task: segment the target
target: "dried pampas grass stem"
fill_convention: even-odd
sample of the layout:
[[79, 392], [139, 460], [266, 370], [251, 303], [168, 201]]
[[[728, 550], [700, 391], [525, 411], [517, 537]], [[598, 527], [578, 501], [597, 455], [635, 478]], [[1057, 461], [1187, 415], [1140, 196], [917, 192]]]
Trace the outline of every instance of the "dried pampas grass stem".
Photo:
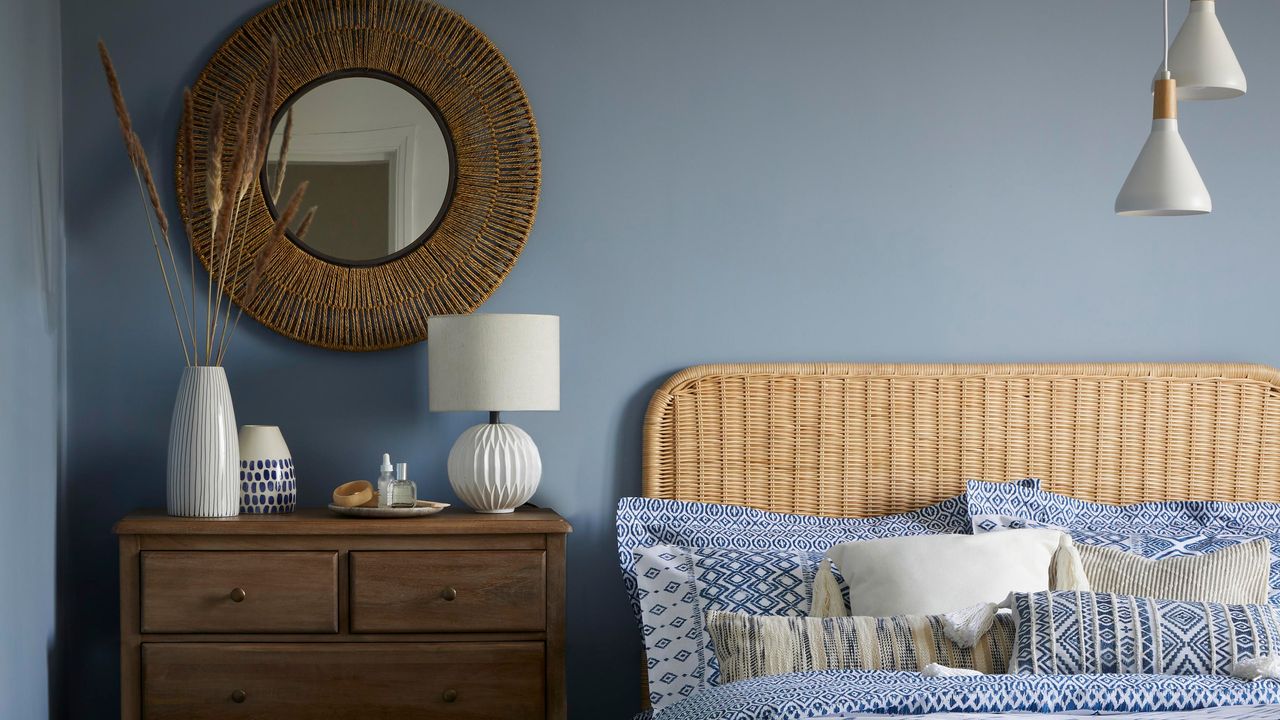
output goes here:
[[[249, 277], [245, 285], [246, 291], [230, 331], [227, 336], [227, 341], [238, 325], [245, 305], [253, 301], [260, 286], [260, 281], [265, 268], [265, 261], [270, 249], [283, 240], [286, 231], [299, 211], [309, 183], [304, 180], [295, 190], [291, 196], [288, 204], [280, 214], [267, 241], [259, 250]], [[224, 341], [218, 356], [220, 362], [226, 351], [226, 341]]]
[[[215, 100], [210, 111], [209, 134], [209, 156], [206, 162], [207, 166], [205, 195], [208, 205], [212, 210], [210, 217], [210, 237], [217, 237], [223, 199], [222, 177], [223, 173], [222, 160], [224, 144], [224, 124], [225, 120], [224, 107], [220, 100]], [[213, 272], [207, 277], [206, 300], [206, 329], [212, 322]], [[210, 243], [210, 267], [216, 262], [217, 243]], [[208, 340], [206, 336], [206, 356], [208, 352]]]
[[[103, 67], [126, 150], [144, 207], [150, 204], [151, 212], [146, 213], [148, 228], [163, 282], [185, 361], [189, 366], [193, 359], [187, 348], [188, 333], [194, 337], [193, 316], [184, 311], [180, 316], [172, 287], [177, 283], [179, 298], [184, 298], [173, 257], [172, 247], [168, 240], [169, 224], [159, 200], [150, 168], [140, 141], [133, 129], [132, 123], [114, 65], [104, 43], [99, 40], [98, 47], [99, 57]], [[169, 276], [169, 267], [175, 268], [175, 276], [172, 283]], [[167, 252], [170, 263], [167, 267], [164, 256]]]
[[[184, 160], [188, 167], [193, 167], [195, 162], [194, 143], [195, 124], [194, 113], [194, 102], [189, 88], [184, 88], [184, 109], [182, 130], [184, 143]], [[195, 328], [196, 298], [194, 243], [190, 241], [195, 237], [194, 229], [188, 215], [183, 213], [184, 227], [188, 237], [190, 307], [190, 328]], [[195, 200], [195, 184], [193, 175], [189, 174], [183, 178], [183, 196], [188, 207], [193, 207]], [[193, 333], [191, 339], [194, 352], [198, 355], [198, 347]]]
[[291, 110], [286, 114], [285, 128], [275, 175], [275, 180], [272, 192], [272, 202], [278, 204], [284, 185], [291, 137], [293, 129], [293, 111]]
[[133, 140], [134, 136], [131, 117], [126, 106], [116, 70], [104, 42], [99, 39], [98, 48], [100, 60], [103, 66], [112, 100], [113, 106], [118, 122], [124, 143], [131, 162], [136, 164], [136, 150]]
[[[131, 138], [137, 160], [135, 167], [135, 173], [145, 187], [148, 200], [153, 210], [165, 249], [165, 255], [169, 262], [169, 269], [173, 272], [175, 283], [180, 277], [180, 272], [176, 262], [176, 255], [173, 249], [170, 236], [170, 228], [167, 216], [162, 207], [159, 195], [149, 163], [141, 142], [136, 133], [131, 133]], [[186, 301], [186, 295], [178, 282], [178, 297], [183, 315], [188, 321], [188, 327], [192, 328], [191, 339], [194, 348], [194, 303], [189, 307]], [[165, 273], [165, 284], [172, 304], [172, 289]], [[185, 353], [186, 339], [183, 343]]]
[[[144, 207], [148, 206], [147, 225], [187, 365], [221, 365], [242, 310], [231, 324], [231, 285], [227, 278], [243, 274], [247, 222], [244, 199], [261, 174], [270, 147], [271, 113], [280, 80], [278, 43], [273, 39], [263, 82], [251, 81], [246, 92], [250, 102], [241, 103], [229, 144], [225, 109], [220, 100], [213, 101], [208, 121], [206, 180], [200, 199], [189, 169], [195, 166], [197, 122], [192, 93], [184, 90], [182, 127], [183, 161], [188, 171], [179, 190], [184, 206], [195, 209], [202, 198], [208, 212], [209, 274], [204, 327], [197, 333], [194, 248], [198, 224], [184, 217], [184, 227], [191, 238], [189, 246], [191, 301], [188, 305], [170, 234], [170, 226], [143, 146], [133, 127], [117, 74], [105, 44], [99, 40], [98, 49], [124, 143]], [[306, 183], [301, 184], [270, 234], [257, 251], [244, 285], [247, 303], [256, 293], [271, 248], [282, 239], [285, 230], [297, 215]], [[293, 124], [287, 122], [282, 147], [287, 147]], [[251, 102], [260, 88], [255, 116]], [[314, 215], [314, 207], [303, 221], [306, 226]], [[203, 358], [200, 351], [199, 335], [203, 335]], [[221, 308], [225, 296], [228, 307]]]
[[[242, 108], [237, 122], [231, 173], [224, 178], [223, 205], [219, 210], [224, 224], [214, 238], [215, 247], [219, 249], [220, 259], [213, 260], [211, 255], [210, 275], [225, 278], [233, 248], [240, 236], [235, 231], [238, 226], [244, 197], [253, 180], [248, 168], [260, 166], [256, 158], [257, 140], [255, 130], [257, 124], [250, 121], [251, 108], [247, 105]], [[208, 337], [209, 347], [208, 352], [221, 354], [222, 338], [218, 337], [219, 319], [222, 315], [222, 302], [224, 298], [226, 282], [219, 282], [213, 304], [214, 326]], [[251, 83], [247, 94], [252, 97], [257, 83]], [[226, 334], [226, 324], [221, 322], [222, 334]], [[242, 253], [237, 250], [237, 267]]]
[[[173, 298], [173, 291], [165, 264], [160, 244], [157, 239], [155, 227], [149, 214], [146, 221], [150, 232], [157, 263], [161, 270], [162, 278], [172, 315], [174, 319], [185, 361], [189, 367], [192, 363], [192, 357], [187, 350], [187, 341], [185, 332]], [[147, 201], [141, 172], [135, 165], [134, 174], [137, 182], [140, 198], [145, 205]], [[179, 288], [179, 295], [181, 298], [181, 288]]]
[[311, 206], [305, 214], [295, 233], [296, 237], [301, 240], [305, 238], [313, 221], [318, 209], [318, 206]]

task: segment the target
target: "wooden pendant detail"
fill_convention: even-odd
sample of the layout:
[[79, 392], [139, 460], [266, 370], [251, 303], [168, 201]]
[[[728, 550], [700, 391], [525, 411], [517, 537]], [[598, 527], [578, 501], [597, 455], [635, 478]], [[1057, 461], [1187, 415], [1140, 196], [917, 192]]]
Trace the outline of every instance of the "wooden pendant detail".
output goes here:
[[1157, 79], [1154, 84], [1154, 96], [1153, 119], [1177, 119], [1177, 102], [1176, 79]]

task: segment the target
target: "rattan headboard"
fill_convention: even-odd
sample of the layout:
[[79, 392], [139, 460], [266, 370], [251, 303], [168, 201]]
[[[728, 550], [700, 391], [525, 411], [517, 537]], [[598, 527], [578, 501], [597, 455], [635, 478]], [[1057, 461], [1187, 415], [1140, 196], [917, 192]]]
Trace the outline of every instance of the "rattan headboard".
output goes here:
[[737, 504], [787, 512], [839, 516], [867, 516], [915, 509], [961, 492], [966, 479], [1005, 480], [1031, 476], [1043, 478], [1048, 489], [1086, 499], [1114, 503], [1169, 499], [1280, 500], [1280, 371], [1266, 366], [1233, 364], [921, 365], [804, 364], [701, 365], [674, 374], [654, 395], [645, 420], [643, 474], [645, 496]]

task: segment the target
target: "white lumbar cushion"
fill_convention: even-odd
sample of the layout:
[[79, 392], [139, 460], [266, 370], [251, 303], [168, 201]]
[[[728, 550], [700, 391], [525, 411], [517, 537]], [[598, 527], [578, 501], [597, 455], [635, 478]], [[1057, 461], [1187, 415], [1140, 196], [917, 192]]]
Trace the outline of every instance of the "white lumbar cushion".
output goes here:
[[[848, 614], [858, 616], [939, 615], [985, 603], [1000, 603], [1012, 592], [1030, 592], [1058, 589], [1088, 590], [1088, 585], [1070, 537], [1061, 531], [1045, 529], [1026, 529], [976, 535], [935, 535], [889, 538], [839, 544], [825, 554], [848, 582], [850, 603]], [[814, 608], [823, 607], [828, 615], [836, 602], [828, 596], [835, 582], [823, 582], [821, 577], [815, 584]]]

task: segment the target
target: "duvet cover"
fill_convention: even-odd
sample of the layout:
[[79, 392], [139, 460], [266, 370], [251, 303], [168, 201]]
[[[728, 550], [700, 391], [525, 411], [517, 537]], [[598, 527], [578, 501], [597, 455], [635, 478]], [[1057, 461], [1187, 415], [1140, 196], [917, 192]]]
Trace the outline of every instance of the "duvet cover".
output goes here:
[[1097, 716], [1130, 717], [1146, 720], [1280, 720], [1280, 680], [1245, 681], [1221, 676], [1111, 675], [1073, 675], [1051, 676], [998, 675], [927, 678], [916, 672], [830, 670], [762, 677], [710, 688], [656, 712], [637, 717], [655, 720], [797, 720], [871, 718], [929, 715], [931, 720], [991, 720], [1052, 713], [1055, 720]]

